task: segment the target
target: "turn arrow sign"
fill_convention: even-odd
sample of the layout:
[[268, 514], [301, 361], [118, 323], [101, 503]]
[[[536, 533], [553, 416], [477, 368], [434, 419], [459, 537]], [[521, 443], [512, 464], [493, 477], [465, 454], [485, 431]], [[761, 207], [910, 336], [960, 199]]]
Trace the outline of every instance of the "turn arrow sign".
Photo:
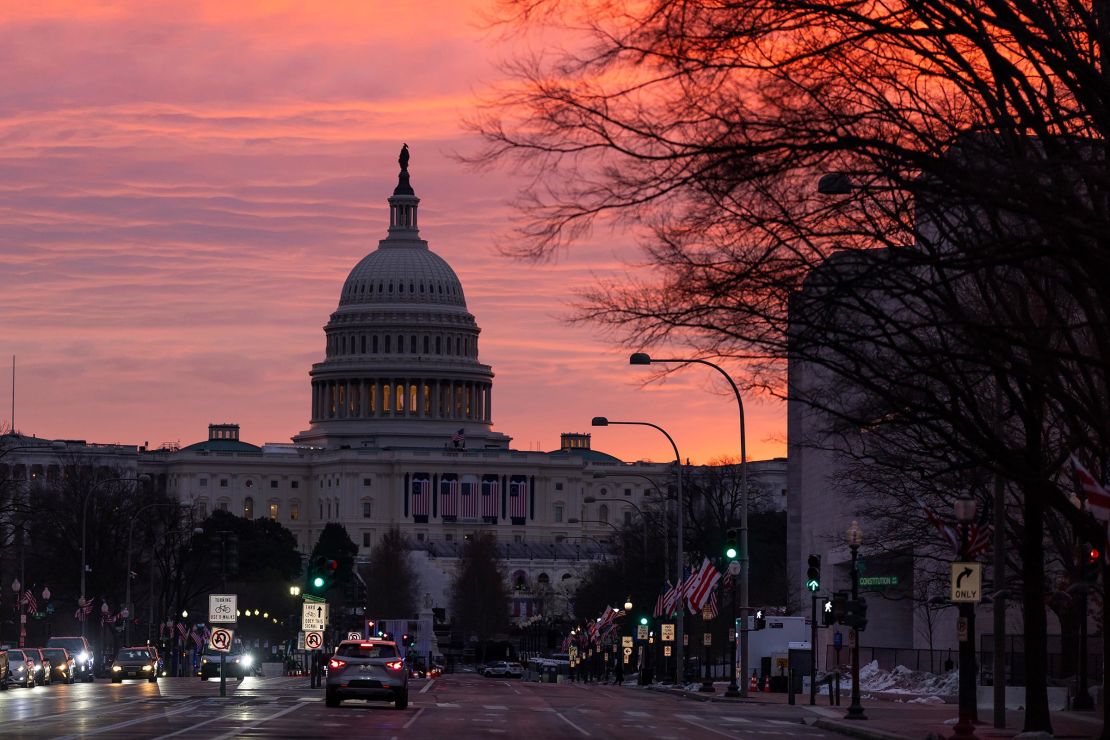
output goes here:
[[962, 587], [962, 583], [965, 578], [972, 575], [974, 571], [969, 567], [965, 567], [963, 571], [958, 575], [956, 582], [956, 588], [958, 589]]

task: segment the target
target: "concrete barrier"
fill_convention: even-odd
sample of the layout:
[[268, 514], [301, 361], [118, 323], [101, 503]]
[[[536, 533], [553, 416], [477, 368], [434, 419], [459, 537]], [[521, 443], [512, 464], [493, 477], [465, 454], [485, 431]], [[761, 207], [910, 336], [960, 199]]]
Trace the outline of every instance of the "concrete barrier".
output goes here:
[[[1005, 703], [1008, 710], [1025, 709], [1025, 687], [1005, 687]], [[1067, 709], [1067, 689], [1063, 687], [1048, 687], [1048, 697], [1049, 709], [1053, 711]], [[977, 706], [981, 709], [993, 709], [993, 687], [978, 687], [977, 700]]]

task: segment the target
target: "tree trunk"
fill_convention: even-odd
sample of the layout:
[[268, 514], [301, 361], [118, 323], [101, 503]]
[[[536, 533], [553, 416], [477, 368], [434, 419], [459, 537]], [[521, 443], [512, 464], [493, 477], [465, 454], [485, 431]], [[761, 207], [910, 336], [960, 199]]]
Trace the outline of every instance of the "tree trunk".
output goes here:
[[[1061, 650], [1061, 676], [1072, 676], [1077, 675], [1077, 656], [1080, 648], [1078, 638], [1080, 627], [1077, 610], [1074, 603], [1070, 599], [1067, 603], [1060, 603], [1054, 604], [1053, 611], [1060, 622]], [[1072, 598], [1077, 599], [1078, 595]]]
[[1047, 696], [1047, 624], [1045, 602], [1045, 578], [1043, 537], [1044, 527], [1044, 493], [1039, 483], [1027, 489], [1024, 499], [1024, 517], [1022, 538], [1023, 592], [1026, 662], [1026, 707], [1024, 732], [1052, 732]]

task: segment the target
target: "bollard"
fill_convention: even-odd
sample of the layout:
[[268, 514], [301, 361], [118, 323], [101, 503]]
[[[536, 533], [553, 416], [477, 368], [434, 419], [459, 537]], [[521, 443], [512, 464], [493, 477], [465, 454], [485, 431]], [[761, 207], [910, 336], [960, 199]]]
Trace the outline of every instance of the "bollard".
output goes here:
[[833, 687], [834, 681], [834, 674], [830, 674], [827, 676], [827, 680], [829, 692], [829, 705], [834, 706], [835, 699], [834, 698], [834, 691]]
[[788, 705], [795, 705], [794, 673], [794, 669], [790, 668], [788, 671]]

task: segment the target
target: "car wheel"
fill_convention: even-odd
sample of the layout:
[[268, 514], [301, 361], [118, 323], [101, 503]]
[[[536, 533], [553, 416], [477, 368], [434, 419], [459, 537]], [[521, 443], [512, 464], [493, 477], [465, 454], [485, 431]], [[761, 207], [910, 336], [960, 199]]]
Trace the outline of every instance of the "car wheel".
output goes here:
[[327, 689], [325, 695], [325, 705], [331, 708], [340, 707], [341, 699], [337, 691], [331, 689]]
[[153, 676], [148, 679], [148, 683], [152, 683], [156, 684], [157, 682], [157, 676]]
[[76, 678], [72, 675], [70, 675], [68, 679], [67, 683], [71, 685], [75, 683], [76, 682]]
[[122, 683], [122, 679], [118, 679], [114, 678], [110, 680], [113, 683]]
[[408, 692], [406, 688], [397, 698], [395, 701], [395, 708], [399, 710], [405, 710], [408, 705]]

